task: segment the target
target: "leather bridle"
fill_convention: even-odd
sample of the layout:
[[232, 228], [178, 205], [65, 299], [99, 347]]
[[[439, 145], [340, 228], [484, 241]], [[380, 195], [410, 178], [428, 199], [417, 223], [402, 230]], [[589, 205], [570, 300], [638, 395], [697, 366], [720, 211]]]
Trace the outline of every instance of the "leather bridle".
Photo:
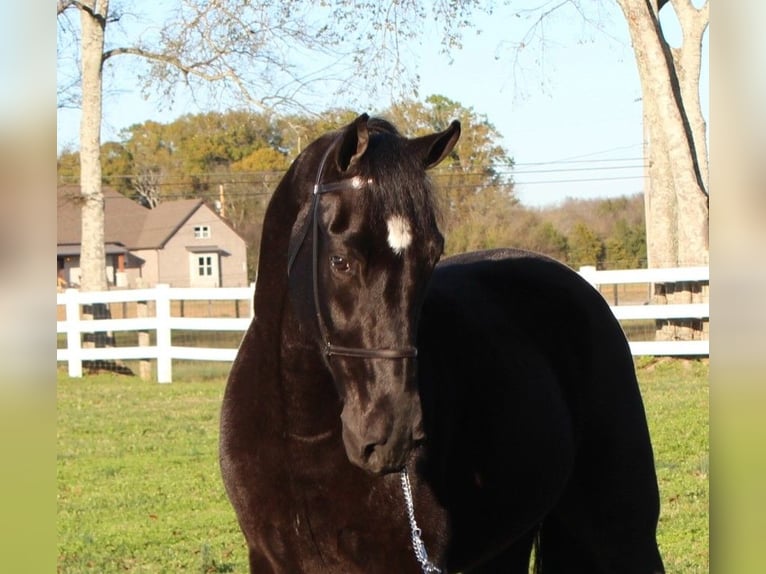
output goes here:
[[[347, 347], [331, 344], [329, 333], [321, 312], [318, 276], [319, 254], [319, 224], [318, 210], [321, 196], [327, 193], [350, 191], [362, 191], [371, 181], [358, 176], [329, 183], [321, 183], [325, 165], [331, 151], [335, 146], [334, 142], [326, 150], [319, 165], [313, 191], [312, 203], [310, 215], [310, 224], [312, 232], [312, 283], [315, 311], [319, 330], [324, 346], [323, 352], [327, 356], [342, 356], [375, 359], [394, 359], [415, 358], [417, 354], [417, 348], [412, 346], [397, 348], [365, 348]], [[308, 224], [304, 229], [302, 238], [295, 248], [288, 262], [288, 275], [297, 256], [308, 234]]]

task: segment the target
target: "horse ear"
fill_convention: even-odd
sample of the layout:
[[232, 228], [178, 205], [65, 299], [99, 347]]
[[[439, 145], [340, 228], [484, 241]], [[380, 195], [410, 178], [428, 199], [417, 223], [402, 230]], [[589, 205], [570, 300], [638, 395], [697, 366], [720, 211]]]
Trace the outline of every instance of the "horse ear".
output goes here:
[[453, 149], [459, 138], [461, 133], [460, 121], [454, 120], [446, 130], [436, 133], [410, 140], [410, 143], [416, 156], [420, 157], [426, 170], [434, 167], [440, 163]]
[[338, 166], [342, 172], [346, 171], [356, 163], [366, 151], [369, 141], [369, 134], [367, 122], [369, 118], [368, 114], [364, 113], [359, 116], [343, 130], [343, 138], [339, 148], [337, 160]]

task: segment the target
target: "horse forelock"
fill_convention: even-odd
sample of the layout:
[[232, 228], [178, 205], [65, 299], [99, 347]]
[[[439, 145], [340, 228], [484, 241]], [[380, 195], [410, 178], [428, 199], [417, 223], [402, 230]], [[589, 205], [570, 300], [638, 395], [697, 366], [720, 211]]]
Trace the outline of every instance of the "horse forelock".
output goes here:
[[[439, 210], [432, 184], [419, 159], [413, 156], [408, 149], [407, 141], [391, 123], [381, 118], [370, 118], [368, 122], [369, 138], [368, 149], [346, 177], [358, 176], [370, 183], [355, 197], [371, 226], [386, 231], [392, 218], [405, 221], [416, 236], [427, 234], [439, 227]], [[325, 134], [310, 144], [296, 159], [288, 172], [293, 186], [301, 190], [297, 197], [298, 201], [304, 201], [309, 198], [320, 167], [321, 159], [327, 150], [336, 145], [342, 132], [336, 131]], [[333, 172], [333, 162], [329, 161], [323, 168], [322, 181], [332, 181], [345, 176]]]
[[438, 210], [432, 184], [420, 162], [408, 152], [405, 139], [396, 132], [380, 131], [371, 133], [368, 149], [359, 164], [360, 176], [370, 182], [366, 193], [362, 196], [363, 206], [372, 223], [386, 229], [393, 218], [407, 221], [411, 229], [418, 233], [426, 233], [438, 227]]

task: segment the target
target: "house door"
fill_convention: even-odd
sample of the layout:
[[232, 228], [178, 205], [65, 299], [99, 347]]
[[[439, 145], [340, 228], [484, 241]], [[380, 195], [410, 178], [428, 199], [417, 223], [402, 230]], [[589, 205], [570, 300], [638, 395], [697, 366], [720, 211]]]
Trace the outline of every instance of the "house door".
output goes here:
[[191, 255], [190, 284], [191, 287], [220, 287], [220, 276], [219, 253], [196, 253]]

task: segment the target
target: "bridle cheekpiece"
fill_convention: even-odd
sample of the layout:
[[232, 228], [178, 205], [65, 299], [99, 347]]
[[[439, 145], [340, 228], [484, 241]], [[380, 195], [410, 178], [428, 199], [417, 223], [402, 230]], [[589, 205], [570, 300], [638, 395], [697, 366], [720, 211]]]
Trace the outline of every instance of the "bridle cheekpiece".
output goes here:
[[[314, 304], [318, 327], [323, 343], [323, 351], [326, 356], [342, 356], [375, 359], [393, 359], [416, 358], [418, 348], [411, 346], [396, 348], [364, 348], [339, 346], [331, 343], [328, 329], [321, 313], [318, 274], [319, 260], [319, 222], [318, 211], [321, 196], [327, 193], [342, 192], [348, 191], [355, 192], [364, 190], [373, 180], [357, 176], [328, 183], [321, 182], [325, 165], [331, 151], [336, 145], [330, 145], [324, 154], [320, 163], [313, 188], [311, 214], [312, 250], [312, 283]], [[289, 261], [288, 268], [289, 273], [295, 258], [306, 238], [308, 231], [307, 227], [300, 242]]]

